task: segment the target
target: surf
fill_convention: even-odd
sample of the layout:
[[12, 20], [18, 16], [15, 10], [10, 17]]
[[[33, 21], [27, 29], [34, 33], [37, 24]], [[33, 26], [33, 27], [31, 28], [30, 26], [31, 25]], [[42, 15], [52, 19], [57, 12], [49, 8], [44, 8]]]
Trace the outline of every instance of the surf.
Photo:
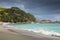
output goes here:
[[60, 38], [60, 30], [59, 32], [60, 28], [60, 25], [58, 24], [9, 24], [11, 25], [7, 25], [11, 28], [21, 30], [26, 30], [32, 32], [30, 31], [37, 33], [43, 34], [46, 35], [55, 36], [59, 36]]

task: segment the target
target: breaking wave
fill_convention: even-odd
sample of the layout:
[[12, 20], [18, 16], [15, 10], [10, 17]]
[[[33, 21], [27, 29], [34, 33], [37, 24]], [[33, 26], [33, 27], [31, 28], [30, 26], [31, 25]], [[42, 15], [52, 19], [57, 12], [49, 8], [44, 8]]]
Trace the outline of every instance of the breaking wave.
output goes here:
[[14, 29], [25, 30], [30, 31], [31, 33], [31, 31], [36, 33], [40, 33], [46, 35], [55, 36], [60, 37], [60, 33], [50, 30], [40, 29], [27, 29], [23, 28], [15, 27], [8, 25], [8, 28]]

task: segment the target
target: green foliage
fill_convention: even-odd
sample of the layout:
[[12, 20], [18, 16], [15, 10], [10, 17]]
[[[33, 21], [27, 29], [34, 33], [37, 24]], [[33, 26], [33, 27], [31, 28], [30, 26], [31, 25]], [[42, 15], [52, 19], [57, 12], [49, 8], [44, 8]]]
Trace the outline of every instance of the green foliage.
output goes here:
[[2, 11], [6, 10], [6, 8], [0, 8], [0, 11]]
[[0, 21], [5, 22], [10, 22], [14, 23], [21, 22], [31, 22], [36, 20], [34, 16], [32, 14], [28, 13], [26, 13], [26, 12], [22, 10], [17, 7], [11, 7], [13, 8], [6, 9], [2, 11], [0, 11]]

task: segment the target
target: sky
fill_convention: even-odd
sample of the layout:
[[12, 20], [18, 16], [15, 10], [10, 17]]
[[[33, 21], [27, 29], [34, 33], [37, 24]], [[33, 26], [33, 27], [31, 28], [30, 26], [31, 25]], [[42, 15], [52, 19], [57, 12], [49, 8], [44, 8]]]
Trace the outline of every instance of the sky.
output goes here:
[[23, 10], [34, 15], [35, 16], [37, 20], [51, 20], [56, 21], [56, 20], [60, 21], [60, 0], [0, 0], [0, 7], [6, 8], [17, 7], [18, 7]]

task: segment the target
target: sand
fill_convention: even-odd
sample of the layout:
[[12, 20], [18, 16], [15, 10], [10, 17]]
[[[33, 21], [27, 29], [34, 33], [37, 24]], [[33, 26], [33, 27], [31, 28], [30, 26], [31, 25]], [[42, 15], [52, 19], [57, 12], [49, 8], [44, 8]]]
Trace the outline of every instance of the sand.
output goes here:
[[60, 40], [60, 38], [58, 37], [54, 37], [41, 34], [37, 34], [33, 32], [29, 32], [24, 30], [19, 30], [11, 29], [7, 28], [2, 25], [0, 25], [0, 40]]

